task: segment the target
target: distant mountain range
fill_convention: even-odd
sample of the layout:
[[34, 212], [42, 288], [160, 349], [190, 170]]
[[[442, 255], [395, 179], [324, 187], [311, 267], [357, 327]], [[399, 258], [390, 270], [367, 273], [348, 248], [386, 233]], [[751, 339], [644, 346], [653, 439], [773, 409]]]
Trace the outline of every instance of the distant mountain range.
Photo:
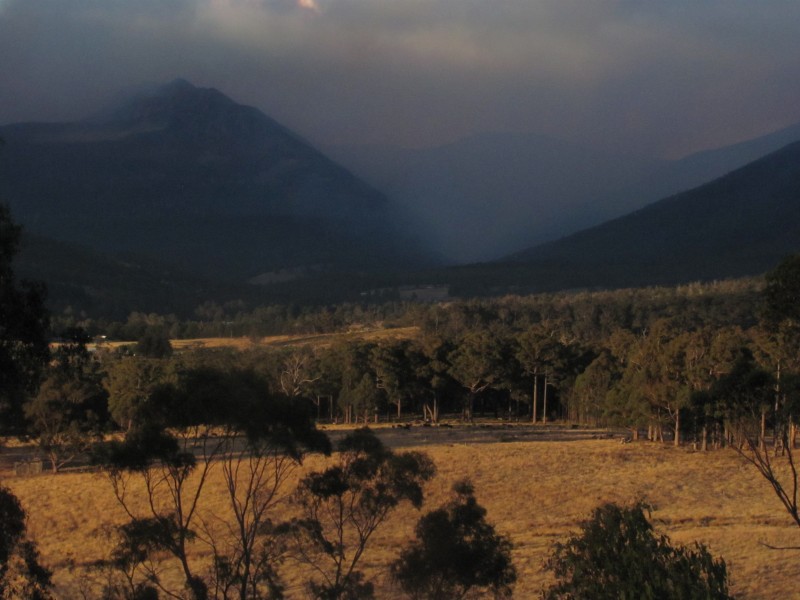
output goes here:
[[239, 282], [290, 268], [295, 272], [381, 268], [420, 260], [424, 255], [395, 230], [392, 208], [384, 196], [255, 108], [238, 105], [217, 90], [198, 88], [181, 79], [138, 95], [81, 122], [54, 124], [30, 123], [1, 127], [0, 135], [6, 142], [0, 157], [0, 187], [15, 216], [30, 233], [89, 246], [100, 251], [133, 253], [159, 260], [199, 277]]
[[531, 134], [483, 133], [441, 146], [417, 150], [382, 147], [340, 147], [327, 149], [330, 154], [403, 206], [436, 244], [435, 248], [453, 262], [461, 263], [495, 258], [539, 241], [549, 240], [604, 220], [608, 214], [602, 205], [591, 201], [629, 184], [662, 164], [647, 157], [600, 152], [544, 136]]
[[[14, 218], [26, 227], [25, 245], [19, 259], [19, 274], [47, 282], [53, 305], [121, 318], [133, 310], [188, 314], [203, 301], [243, 300], [250, 305], [268, 302], [333, 302], [396, 289], [399, 285], [441, 284], [462, 295], [664, 284], [762, 273], [800, 246], [800, 143], [800, 124], [742, 144], [696, 154], [674, 162], [598, 152], [537, 135], [483, 134], [440, 147], [423, 150], [333, 148], [330, 152], [354, 171], [346, 169], [258, 110], [237, 104], [219, 92], [176, 80], [168, 85], [143, 91], [84, 121], [58, 124], [19, 124], [0, 127], [0, 199], [10, 202]], [[491, 262], [434, 270], [428, 246], [461, 258], [486, 258]]]
[[334, 147], [327, 152], [385, 193], [416, 218], [441, 253], [459, 263], [492, 260], [521, 248], [543, 243], [631, 212], [661, 199], [706, 183], [784, 146], [800, 139], [800, 123], [774, 133], [734, 145], [696, 153], [675, 161], [669, 161], [631, 154], [600, 152], [540, 135], [500, 133], [475, 135], [447, 145], [417, 150], [386, 147]]
[[552, 242], [519, 252], [495, 264], [476, 268], [496, 272], [491, 278], [499, 284], [500, 273], [506, 272], [505, 285], [523, 286], [528, 289], [549, 290], [582, 287], [613, 287], [680, 283], [691, 281], [760, 274], [775, 266], [786, 255], [800, 251], [800, 142], [796, 142], [700, 187], [664, 199], [625, 216]]

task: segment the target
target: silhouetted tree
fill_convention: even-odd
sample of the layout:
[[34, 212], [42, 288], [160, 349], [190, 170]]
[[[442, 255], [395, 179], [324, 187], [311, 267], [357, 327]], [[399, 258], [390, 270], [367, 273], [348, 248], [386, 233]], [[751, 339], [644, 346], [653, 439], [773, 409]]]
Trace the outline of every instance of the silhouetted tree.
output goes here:
[[[158, 410], [147, 411], [126, 434], [124, 441], [111, 443], [96, 454], [103, 466], [117, 499], [131, 520], [121, 529], [113, 563], [129, 583], [123, 588], [132, 593], [147, 581], [169, 596], [202, 600], [210, 597], [247, 599], [279, 597], [281, 587], [275, 570], [276, 550], [269, 510], [285, 495], [284, 484], [307, 448], [329, 452], [330, 446], [326, 436], [315, 429], [310, 405], [304, 401], [266, 394], [266, 382], [249, 372], [224, 372], [203, 368], [182, 371], [160, 394]], [[222, 534], [199, 516], [211, 469], [221, 468], [230, 514]], [[186, 593], [167, 588], [159, 574], [165, 556], [176, 562], [182, 572]], [[213, 563], [204, 571], [188, 558], [189, 548], [198, 540], [210, 546]], [[131, 486], [133, 478], [142, 482], [140, 487]], [[219, 519], [228, 517], [217, 509]], [[143, 498], [132, 490], [143, 490]]]
[[24, 411], [29, 423], [29, 433], [36, 438], [39, 448], [48, 458], [54, 473], [81, 455], [87, 453], [100, 435], [108, 417], [107, 396], [100, 382], [100, 373], [86, 346], [89, 337], [81, 330], [74, 330], [65, 334], [67, 341], [55, 350], [53, 363], [48, 367], [45, 378], [36, 395], [25, 404]]
[[48, 328], [49, 318], [44, 306], [44, 285], [27, 281], [17, 282], [12, 266], [12, 261], [18, 250], [21, 228], [12, 221], [8, 208], [0, 203], [0, 431], [7, 433], [19, 433], [24, 430], [23, 403], [27, 396], [35, 392], [38, 386], [42, 371], [49, 358], [49, 351], [46, 333]]
[[511, 542], [503, 536], [497, 534], [493, 526], [486, 521], [486, 510], [477, 503], [471, 483], [465, 480], [453, 485], [454, 498], [444, 506], [425, 515], [417, 522], [416, 537], [391, 567], [392, 577], [406, 594], [414, 600], [457, 600], [468, 597], [510, 597], [517, 574], [511, 560]]
[[303, 515], [286, 527], [295, 537], [293, 556], [299, 561], [312, 567], [317, 576], [309, 582], [309, 590], [313, 597], [322, 600], [353, 600], [373, 597], [373, 585], [365, 580], [357, 568], [376, 529], [385, 522], [392, 510], [404, 500], [419, 508], [423, 501], [423, 484], [435, 474], [435, 467], [427, 455], [416, 452], [393, 453], [366, 427], [347, 435], [338, 444], [339, 462], [322, 472], [314, 472], [302, 478], [295, 499]]
[[137, 355], [147, 358], [153, 358], [158, 359], [171, 357], [173, 349], [168, 336], [164, 331], [151, 328], [146, 331], [143, 336], [138, 339], [135, 351]]

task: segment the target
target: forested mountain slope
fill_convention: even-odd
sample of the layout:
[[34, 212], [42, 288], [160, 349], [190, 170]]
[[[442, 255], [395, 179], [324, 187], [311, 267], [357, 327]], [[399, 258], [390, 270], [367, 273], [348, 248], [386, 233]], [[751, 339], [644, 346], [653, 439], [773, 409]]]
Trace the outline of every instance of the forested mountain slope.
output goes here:
[[62, 240], [82, 243], [104, 251], [130, 251], [157, 257], [204, 276], [240, 280], [283, 268], [350, 269], [404, 261], [411, 254], [392, 231], [392, 212], [385, 197], [258, 110], [237, 104], [215, 89], [200, 89], [180, 79], [167, 85], [138, 95], [94, 117], [76, 123], [11, 125], [0, 128], [0, 135], [6, 142], [0, 161], [0, 190], [19, 221], [31, 232]]
[[[500, 290], [535, 291], [584, 287], [614, 287], [676, 283], [764, 273], [786, 255], [800, 250], [800, 143], [795, 143], [705, 185], [660, 201], [626, 216], [553, 242], [518, 253], [503, 261], [453, 270], [449, 279], [458, 282], [465, 293], [496, 292]], [[477, 281], [484, 287], [477, 290]]]

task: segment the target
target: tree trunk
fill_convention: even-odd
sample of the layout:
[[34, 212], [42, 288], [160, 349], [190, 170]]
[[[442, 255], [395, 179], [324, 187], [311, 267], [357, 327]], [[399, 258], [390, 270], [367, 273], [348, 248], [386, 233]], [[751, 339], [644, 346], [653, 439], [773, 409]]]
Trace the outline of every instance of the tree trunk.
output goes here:
[[534, 374], [534, 380], [532, 402], [532, 423], [536, 424], [537, 420], [537, 415], [538, 393], [538, 375]]
[[56, 454], [52, 453], [49, 455], [49, 459], [51, 463], [51, 468], [52, 474], [57, 474], [59, 471], [58, 458]]
[[546, 374], [544, 378], [543, 399], [543, 404], [542, 421], [545, 426], [547, 422], [547, 397], [548, 399], [547, 391], [548, 387], [547, 378]]
[[702, 428], [701, 449], [704, 452], [706, 452], [708, 448], [708, 429], [705, 423]]
[[680, 442], [680, 409], [676, 409], [675, 415], [674, 436], [674, 446], [679, 448]]

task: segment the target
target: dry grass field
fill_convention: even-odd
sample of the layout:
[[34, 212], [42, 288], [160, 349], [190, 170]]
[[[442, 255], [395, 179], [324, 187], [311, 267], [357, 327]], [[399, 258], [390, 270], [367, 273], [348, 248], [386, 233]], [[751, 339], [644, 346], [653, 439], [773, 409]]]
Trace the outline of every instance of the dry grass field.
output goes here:
[[[467, 476], [475, 483], [478, 500], [487, 508], [490, 521], [514, 542], [514, 558], [519, 577], [515, 598], [536, 598], [549, 579], [542, 566], [554, 543], [565, 538], [598, 504], [610, 501], [625, 503], [643, 497], [657, 508], [653, 515], [657, 530], [670, 536], [674, 543], [704, 542], [714, 555], [727, 558], [733, 591], [740, 599], [763, 599], [799, 597], [800, 563], [798, 552], [769, 550], [763, 544], [800, 546], [800, 531], [790, 523], [769, 487], [731, 450], [705, 454], [643, 442], [623, 445], [614, 440], [586, 440], [477, 443], [435, 443], [419, 448], [432, 456], [439, 470], [436, 478], [430, 485], [426, 506], [431, 509], [445, 500], [452, 482]], [[101, 558], [109, 547], [102, 530], [110, 524], [121, 522], [123, 514], [113, 499], [108, 482], [99, 474], [80, 473], [4, 479], [28, 510], [30, 530], [39, 545], [45, 563], [56, 569], [60, 598], [77, 598], [87, 562]], [[379, 598], [398, 597], [384, 577], [386, 566], [396, 555], [397, 549], [411, 534], [419, 513], [403, 506], [377, 533], [363, 567], [378, 585]], [[216, 475], [211, 479], [204, 511], [208, 514], [224, 515], [221, 482]], [[304, 575], [296, 567], [286, 566], [291, 598], [303, 598]], [[325, 465], [324, 457], [311, 457], [303, 468], [318, 469]], [[196, 544], [198, 556], [205, 554], [201, 544]]]
[[[261, 347], [308, 346], [316, 347], [329, 345], [336, 341], [367, 341], [378, 342], [384, 340], [412, 339], [419, 336], [419, 327], [402, 327], [383, 329], [355, 329], [351, 331], [319, 334], [285, 335], [268, 336], [261, 338], [237, 337], [201, 338], [191, 339], [175, 339], [171, 340], [172, 347], [177, 350], [191, 350], [203, 348], [234, 348], [240, 350], [247, 350]], [[123, 342], [113, 341], [103, 343], [103, 347], [112, 348], [134, 344], [130, 341]], [[93, 343], [89, 348], [96, 347]]]

